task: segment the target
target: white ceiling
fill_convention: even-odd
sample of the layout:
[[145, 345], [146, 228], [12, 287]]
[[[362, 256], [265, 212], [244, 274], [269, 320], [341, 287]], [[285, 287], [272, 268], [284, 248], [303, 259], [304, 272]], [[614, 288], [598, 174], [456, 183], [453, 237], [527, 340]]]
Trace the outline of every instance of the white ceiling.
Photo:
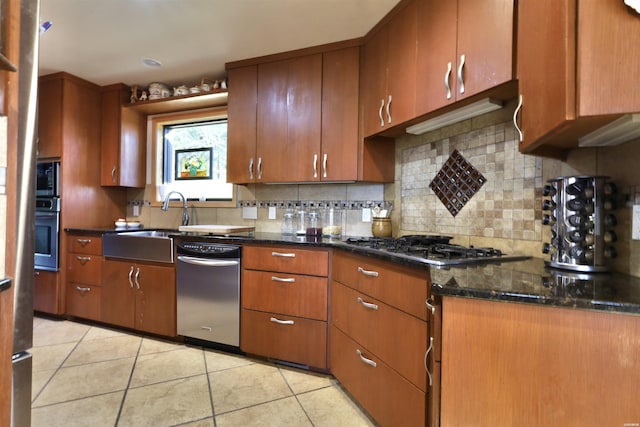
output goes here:
[[[39, 75], [65, 71], [100, 85], [122, 82], [129, 85], [145, 86], [152, 82], [161, 82], [173, 85], [198, 83], [202, 77], [218, 79], [225, 75], [224, 63], [364, 36], [400, 0], [40, 0], [40, 22], [51, 21], [53, 26], [40, 38]], [[162, 63], [161, 68], [150, 68], [142, 64], [142, 58], [154, 58]]]

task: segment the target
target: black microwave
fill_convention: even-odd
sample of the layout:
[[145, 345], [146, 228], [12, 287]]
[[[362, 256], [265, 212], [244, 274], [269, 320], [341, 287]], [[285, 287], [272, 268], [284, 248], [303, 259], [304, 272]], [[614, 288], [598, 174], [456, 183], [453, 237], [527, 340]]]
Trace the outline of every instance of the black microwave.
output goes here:
[[38, 162], [37, 165], [36, 188], [36, 196], [56, 197], [60, 197], [60, 162]]

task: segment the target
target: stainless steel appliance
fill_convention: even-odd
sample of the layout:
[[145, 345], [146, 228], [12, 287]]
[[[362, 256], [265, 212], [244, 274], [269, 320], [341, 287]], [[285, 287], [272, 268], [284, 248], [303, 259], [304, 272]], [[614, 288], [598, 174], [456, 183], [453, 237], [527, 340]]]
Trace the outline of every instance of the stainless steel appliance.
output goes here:
[[15, 206], [9, 206], [15, 211], [15, 263], [13, 267], [14, 301], [13, 313], [14, 327], [13, 336], [11, 425], [15, 427], [31, 426], [31, 403], [32, 359], [29, 351], [33, 342], [33, 291], [34, 269], [34, 219], [35, 213], [33, 192], [35, 187], [36, 139], [38, 59], [39, 55], [39, 0], [21, 0], [20, 5], [20, 51], [18, 67], [18, 110], [17, 131], [18, 141], [14, 141], [16, 152], [16, 193]]
[[613, 212], [616, 207], [616, 186], [605, 176], [568, 176], [549, 180], [543, 191], [544, 198], [542, 208], [544, 212], [541, 222], [551, 227], [551, 242], [543, 244], [543, 253], [551, 254], [549, 263], [551, 267], [584, 272], [600, 272], [609, 270], [609, 261], [616, 256], [615, 243], [617, 237], [614, 230], [617, 220]]
[[55, 197], [60, 196], [60, 162], [54, 161], [50, 162], [38, 162], [36, 166], [36, 197]]
[[240, 343], [240, 278], [241, 246], [208, 242], [181, 242], [176, 246], [177, 258], [176, 272], [177, 276], [177, 334], [184, 336], [186, 341], [193, 339], [197, 342], [203, 341], [228, 347], [233, 351], [238, 351]]
[[395, 256], [414, 260], [435, 266], [444, 266], [464, 264], [474, 264], [492, 262], [501, 262], [527, 259], [528, 256], [503, 254], [501, 250], [488, 247], [467, 247], [449, 243], [453, 237], [433, 235], [409, 235], [397, 238], [357, 237], [347, 238], [344, 242], [349, 245], [354, 245], [367, 249], [391, 253]]
[[50, 197], [46, 198], [37, 198], [36, 203], [35, 226], [35, 243], [34, 254], [35, 268], [40, 270], [57, 271], [59, 267], [59, 235], [60, 213], [60, 199], [56, 197]]

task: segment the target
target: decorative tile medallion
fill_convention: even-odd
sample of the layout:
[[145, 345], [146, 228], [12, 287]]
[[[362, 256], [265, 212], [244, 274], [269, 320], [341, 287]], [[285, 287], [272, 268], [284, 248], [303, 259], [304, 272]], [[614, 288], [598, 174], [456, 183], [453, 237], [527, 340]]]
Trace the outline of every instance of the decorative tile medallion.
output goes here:
[[452, 215], [455, 217], [464, 206], [482, 186], [486, 182], [486, 178], [455, 149], [430, 184], [430, 187]]

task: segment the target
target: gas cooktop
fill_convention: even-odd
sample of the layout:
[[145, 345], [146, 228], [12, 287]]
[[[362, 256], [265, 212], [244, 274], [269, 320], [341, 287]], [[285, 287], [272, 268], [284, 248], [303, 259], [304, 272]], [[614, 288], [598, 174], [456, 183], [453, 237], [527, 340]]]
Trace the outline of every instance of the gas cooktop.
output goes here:
[[474, 264], [494, 262], [516, 261], [529, 258], [529, 256], [504, 254], [501, 250], [488, 247], [463, 246], [449, 243], [452, 237], [432, 235], [409, 235], [397, 238], [351, 237], [345, 240], [346, 244], [374, 250], [378, 250], [400, 256], [420, 261], [431, 265], [442, 266], [465, 264]]

